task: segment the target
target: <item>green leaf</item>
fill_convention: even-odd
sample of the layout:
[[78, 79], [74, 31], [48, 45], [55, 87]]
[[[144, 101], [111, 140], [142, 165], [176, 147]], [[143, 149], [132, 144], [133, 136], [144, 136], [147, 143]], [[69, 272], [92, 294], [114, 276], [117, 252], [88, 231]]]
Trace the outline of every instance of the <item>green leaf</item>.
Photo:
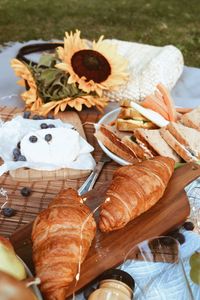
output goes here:
[[56, 60], [54, 56], [50, 54], [44, 54], [46, 55], [42, 55], [40, 58], [38, 63], [38, 67], [42, 66], [51, 67], [54, 65], [55, 65]]
[[74, 99], [78, 96], [88, 95], [86, 93], [79, 89], [77, 84], [73, 83], [74, 84], [68, 84], [69, 74], [63, 71], [56, 68], [55, 67], [56, 60], [54, 56], [45, 54], [47, 55], [42, 55], [40, 61], [38, 65], [30, 66], [33, 75], [37, 85], [38, 91], [39, 96], [42, 98], [44, 103], [51, 101], [58, 101], [70, 97]]
[[61, 71], [51, 68], [52, 69], [48, 68], [50, 69], [44, 69], [41, 74], [39, 79], [42, 80], [45, 87], [51, 85], [57, 78], [60, 72]]

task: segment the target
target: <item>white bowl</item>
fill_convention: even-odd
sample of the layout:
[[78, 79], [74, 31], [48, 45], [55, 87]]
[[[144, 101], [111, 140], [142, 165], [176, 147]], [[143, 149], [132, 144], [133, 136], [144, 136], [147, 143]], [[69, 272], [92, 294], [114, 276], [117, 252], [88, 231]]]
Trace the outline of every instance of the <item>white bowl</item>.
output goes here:
[[[127, 161], [121, 158], [115, 154], [113, 153], [104, 146], [103, 143], [98, 140], [97, 140], [99, 145], [101, 148], [106, 154], [106, 155], [119, 164], [123, 166], [125, 165], [129, 165], [130, 163]], [[120, 108], [118, 108], [106, 114], [101, 118], [97, 124], [101, 124], [106, 125], [110, 124], [110, 122], [114, 121], [117, 117], [120, 111]]]

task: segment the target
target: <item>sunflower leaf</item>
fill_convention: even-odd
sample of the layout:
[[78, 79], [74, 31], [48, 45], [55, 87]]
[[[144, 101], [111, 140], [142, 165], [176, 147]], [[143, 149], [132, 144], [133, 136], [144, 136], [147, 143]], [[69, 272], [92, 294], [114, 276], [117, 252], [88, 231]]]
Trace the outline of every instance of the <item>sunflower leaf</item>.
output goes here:
[[87, 95], [87, 93], [79, 89], [76, 83], [69, 84], [68, 82], [69, 74], [59, 69], [55, 68], [56, 58], [51, 55], [43, 55], [40, 60], [38, 65], [30, 65], [29, 67], [32, 73], [37, 85], [37, 90], [40, 97], [42, 98], [44, 103], [47, 103], [51, 101], [58, 101], [66, 98], [70, 98], [75, 99], [79, 96]]
[[57, 78], [60, 72], [60, 71], [53, 68], [51, 68], [43, 70], [40, 76], [40, 80], [42, 80], [45, 87], [46, 87], [52, 84]]
[[55, 65], [56, 61], [55, 57], [53, 55], [49, 54], [44, 54], [46, 55], [42, 55], [39, 60], [38, 65], [38, 67], [42, 66], [49, 67], [53, 67], [51, 66]]

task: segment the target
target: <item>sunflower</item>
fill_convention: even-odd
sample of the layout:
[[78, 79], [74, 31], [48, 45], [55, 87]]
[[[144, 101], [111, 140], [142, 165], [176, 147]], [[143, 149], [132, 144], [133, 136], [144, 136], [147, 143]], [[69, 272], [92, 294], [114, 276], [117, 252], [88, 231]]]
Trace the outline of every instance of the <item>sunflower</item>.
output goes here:
[[27, 87], [28, 85], [28, 90], [22, 93], [21, 97], [25, 103], [27, 108], [34, 111], [37, 111], [42, 104], [42, 100], [38, 95], [37, 90], [37, 86], [32, 74], [27, 65], [17, 59], [12, 59], [11, 62], [11, 67], [14, 69], [16, 76], [23, 78], [17, 82], [21, 86]]
[[70, 74], [68, 81], [69, 84], [74, 83], [78, 83], [79, 88], [87, 93], [95, 92], [101, 97], [103, 90], [110, 90], [108, 91], [116, 90], [119, 86], [123, 84], [128, 80], [127, 65], [127, 61], [118, 53], [115, 45], [113, 45], [107, 41], [104, 40], [102, 35], [96, 43], [94, 40], [91, 46], [84, 40], [80, 38], [80, 31], [76, 30], [75, 34], [65, 32], [66, 37], [64, 39], [64, 47], [58, 47], [57, 50], [58, 56], [62, 62], [57, 64], [56, 67]]
[[102, 98], [98, 97], [96, 97], [89, 95], [85, 95], [87, 96], [83, 96], [72, 99], [71, 97], [58, 101], [51, 101], [47, 103], [42, 105], [40, 108], [40, 113], [43, 115], [47, 115], [50, 111], [54, 110], [54, 114], [56, 114], [60, 111], [64, 111], [66, 108], [68, 106], [72, 108], [74, 108], [78, 111], [81, 111], [83, 105], [87, 106], [89, 108], [93, 107], [91, 106], [95, 106], [101, 111], [103, 111], [103, 109], [107, 104], [107, 98], [103, 97]]
[[[54, 110], [54, 114], [56, 114], [60, 111], [64, 111], [68, 106], [74, 108], [78, 111], [81, 111], [83, 104], [89, 108], [96, 106], [101, 112], [107, 104], [107, 97], [100, 97], [95, 93], [91, 93], [89, 94], [81, 90], [74, 84], [67, 84], [68, 78], [66, 73], [57, 69], [52, 64], [52, 68], [44, 68], [44, 65], [40, 66], [31, 67], [20, 61], [16, 59], [11, 59], [11, 65], [14, 70], [16, 75], [23, 78], [17, 83], [29, 89], [21, 94], [22, 99], [26, 102], [26, 108], [39, 114], [44, 115], [48, 114], [52, 110]], [[54, 58], [50, 56], [50, 61], [51, 59], [53, 63]]]

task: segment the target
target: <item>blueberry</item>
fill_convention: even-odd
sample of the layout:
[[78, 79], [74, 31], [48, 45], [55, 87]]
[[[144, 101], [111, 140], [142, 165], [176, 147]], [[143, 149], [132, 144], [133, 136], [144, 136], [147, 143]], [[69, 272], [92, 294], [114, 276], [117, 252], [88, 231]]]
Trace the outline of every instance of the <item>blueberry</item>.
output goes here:
[[19, 141], [17, 144], [17, 148], [19, 148], [20, 150], [21, 146], [21, 142]]
[[30, 118], [31, 112], [29, 111], [25, 111], [23, 115], [23, 118], [28, 119]]
[[194, 224], [192, 222], [188, 221], [186, 222], [185, 222], [183, 226], [184, 228], [185, 229], [189, 231], [192, 231], [194, 228]]
[[26, 161], [26, 157], [23, 155], [19, 155], [18, 157], [18, 161]]
[[52, 140], [52, 135], [50, 134], [46, 134], [45, 137], [45, 141], [49, 142], [50, 141]]
[[185, 237], [182, 233], [178, 233], [180, 234], [177, 234], [176, 238], [179, 242], [181, 245], [185, 242]]
[[43, 129], [47, 129], [48, 127], [49, 126], [45, 123], [41, 123], [43, 124], [40, 124], [40, 128]]
[[50, 124], [49, 123], [48, 128], [55, 128], [55, 125], [54, 124]]
[[178, 232], [175, 233], [171, 235], [171, 236], [177, 240], [181, 245], [185, 242], [185, 237], [182, 233]]
[[17, 158], [21, 153], [19, 148], [14, 148], [13, 153], [14, 158]]
[[22, 196], [27, 197], [31, 195], [32, 191], [29, 187], [23, 187], [20, 192]]
[[38, 115], [33, 115], [32, 119], [35, 120], [40, 120], [40, 116]]
[[35, 136], [33, 135], [29, 137], [29, 141], [32, 143], [33, 143], [37, 142], [38, 138]]
[[16, 211], [12, 208], [7, 207], [2, 209], [2, 214], [6, 217], [11, 217], [15, 215]]
[[54, 119], [54, 116], [50, 114], [48, 114], [47, 117], [47, 119]]

